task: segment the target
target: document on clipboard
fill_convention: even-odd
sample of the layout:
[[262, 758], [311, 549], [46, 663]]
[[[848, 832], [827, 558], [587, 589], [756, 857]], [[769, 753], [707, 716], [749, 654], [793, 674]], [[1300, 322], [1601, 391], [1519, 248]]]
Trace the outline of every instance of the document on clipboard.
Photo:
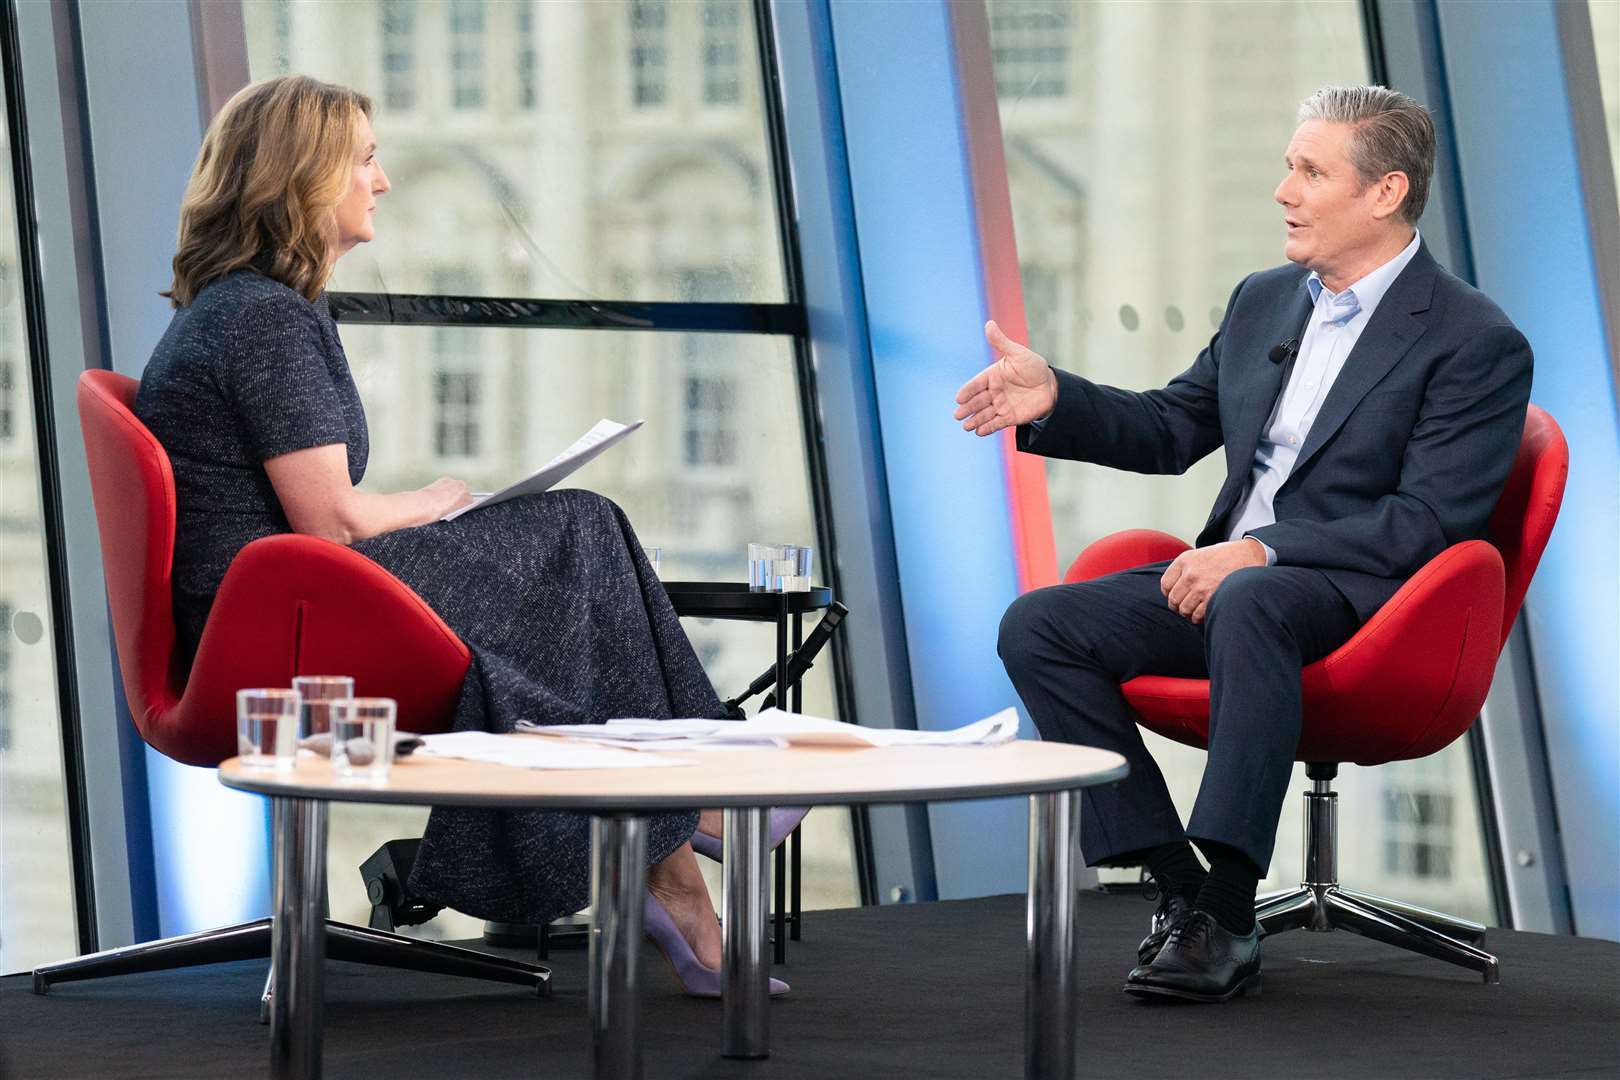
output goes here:
[[502, 502], [519, 496], [543, 492], [555, 485], [642, 426], [644, 421], [639, 419], [627, 425], [603, 418], [567, 448], [531, 475], [492, 493], [480, 496], [467, 505], [445, 515], [439, 520], [449, 521], [478, 508]]

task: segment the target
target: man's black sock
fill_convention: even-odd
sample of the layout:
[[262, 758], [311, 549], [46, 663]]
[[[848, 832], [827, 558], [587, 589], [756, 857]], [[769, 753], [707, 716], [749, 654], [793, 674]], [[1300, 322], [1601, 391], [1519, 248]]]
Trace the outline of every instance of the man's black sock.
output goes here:
[[1199, 894], [1207, 876], [1207, 872], [1200, 863], [1190, 844], [1184, 840], [1147, 850], [1143, 855], [1143, 862], [1164, 893], [1177, 893], [1190, 902]]
[[1195, 899], [1193, 906], [1212, 915], [1221, 926], [1231, 933], [1245, 935], [1254, 929], [1254, 905], [1260, 873], [1254, 863], [1240, 851], [1227, 845], [1200, 841], [1199, 846], [1211, 860], [1210, 870]]

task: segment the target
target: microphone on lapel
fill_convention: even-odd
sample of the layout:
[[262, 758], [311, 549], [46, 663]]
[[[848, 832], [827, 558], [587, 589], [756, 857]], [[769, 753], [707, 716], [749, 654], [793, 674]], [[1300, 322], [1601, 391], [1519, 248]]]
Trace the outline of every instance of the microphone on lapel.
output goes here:
[[1297, 356], [1299, 349], [1299, 339], [1291, 338], [1271, 348], [1268, 354], [1268, 358], [1272, 363], [1280, 365]]

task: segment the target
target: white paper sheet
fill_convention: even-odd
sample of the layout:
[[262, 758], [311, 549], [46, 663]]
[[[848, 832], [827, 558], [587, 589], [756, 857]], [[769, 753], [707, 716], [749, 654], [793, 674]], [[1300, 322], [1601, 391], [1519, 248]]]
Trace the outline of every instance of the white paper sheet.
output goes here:
[[843, 746], [847, 747], [993, 745], [1009, 741], [1017, 737], [1018, 716], [1012, 707], [958, 729], [943, 731], [918, 731], [868, 728], [772, 708], [744, 721], [687, 719], [673, 720], [625, 718], [594, 725], [518, 725], [520, 730], [550, 734], [584, 743], [638, 750], [677, 751], [758, 748], [782, 748], [790, 746]]
[[622, 752], [618, 750], [519, 735], [499, 735], [485, 732], [467, 731], [422, 736], [424, 744], [416, 753], [430, 756], [468, 760], [534, 769], [584, 769], [689, 766], [691, 761], [655, 754]]
[[604, 418], [563, 451], [531, 475], [497, 491], [477, 498], [471, 503], [443, 516], [440, 521], [449, 521], [480, 507], [492, 505], [523, 495], [534, 494], [547, 490], [642, 426], [645, 421], [639, 420], [627, 425]]

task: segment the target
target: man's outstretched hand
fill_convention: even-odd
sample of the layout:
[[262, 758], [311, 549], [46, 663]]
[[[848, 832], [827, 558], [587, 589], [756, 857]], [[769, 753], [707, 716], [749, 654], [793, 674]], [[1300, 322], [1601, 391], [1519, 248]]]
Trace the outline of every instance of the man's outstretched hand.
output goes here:
[[1057, 399], [1057, 379], [1043, 358], [1028, 348], [1009, 339], [992, 319], [985, 326], [986, 338], [998, 358], [962, 387], [956, 397], [955, 419], [963, 422], [963, 428], [984, 437], [1005, 428], [1045, 417], [1052, 411]]
[[1268, 565], [1264, 546], [1252, 538], [1246, 537], [1241, 540], [1216, 544], [1183, 552], [1166, 569], [1161, 578], [1160, 588], [1171, 608], [1195, 624], [1202, 624], [1209, 600], [1226, 577], [1236, 570], [1246, 567]]

